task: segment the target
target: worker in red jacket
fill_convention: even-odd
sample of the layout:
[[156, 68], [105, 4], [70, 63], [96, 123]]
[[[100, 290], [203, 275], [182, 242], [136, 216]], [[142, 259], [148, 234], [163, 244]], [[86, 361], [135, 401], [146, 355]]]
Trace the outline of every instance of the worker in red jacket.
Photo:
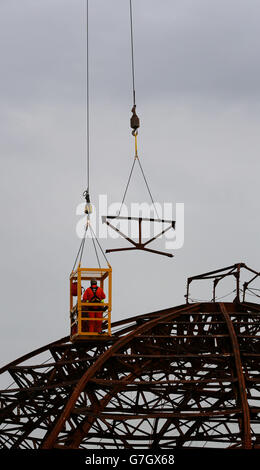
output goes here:
[[[93, 278], [91, 281], [91, 286], [86, 289], [83, 296], [83, 301], [85, 301], [93, 303], [99, 303], [103, 301], [106, 297], [106, 296], [102, 288], [97, 285], [97, 281]], [[88, 331], [91, 332], [96, 332], [101, 333], [102, 331], [102, 321], [93, 321], [89, 320], [89, 326]], [[90, 318], [102, 318], [102, 308], [101, 312], [98, 306], [93, 306], [88, 308], [90, 309], [88, 314]]]

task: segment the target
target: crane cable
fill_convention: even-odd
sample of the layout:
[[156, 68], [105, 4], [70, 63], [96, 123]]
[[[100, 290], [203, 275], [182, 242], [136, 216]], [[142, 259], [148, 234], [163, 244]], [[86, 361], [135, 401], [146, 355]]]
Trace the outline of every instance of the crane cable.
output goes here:
[[89, 195], [90, 193], [90, 131], [89, 120], [90, 122], [89, 115], [89, 4], [88, 0], [86, 0], [86, 153], [87, 163], [86, 167], [87, 177], [87, 191]]
[[132, 165], [128, 179], [119, 211], [117, 216], [119, 216], [121, 212], [129, 186], [132, 176], [134, 167], [137, 160], [146, 186], [151, 200], [155, 210], [157, 217], [159, 217], [151, 191], [146, 177], [138, 155], [137, 146], [137, 138], [138, 132], [137, 130], [140, 126], [140, 122], [139, 118], [136, 113], [136, 100], [135, 77], [135, 72], [134, 49], [134, 44], [133, 21], [133, 15], [132, 0], [129, 0], [130, 27], [131, 58], [132, 82], [133, 105], [132, 108], [132, 116], [130, 120], [130, 125], [132, 129], [132, 134], [135, 139], [135, 150], [134, 161]]
[[130, 0], [129, 6], [130, 10], [130, 26], [131, 44], [131, 55], [132, 63], [131, 61], [132, 67], [132, 78], [133, 96], [133, 106], [136, 106], [136, 102], [135, 83], [135, 75], [134, 56], [134, 48], [133, 29], [133, 21], [132, 4], [132, 0]]
[[73, 272], [79, 259], [79, 266], [82, 260], [85, 244], [88, 228], [92, 239], [94, 249], [99, 267], [100, 269], [101, 266], [97, 250], [96, 242], [108, 265], [110, 265], [108, 260], [102, 248], [90, 223], [90, 216], [92, 209], [90, 198], [90, 132], [89, 91], [89, 2], [90, 1], [86, 0], [86, 103], [85, 101], [86, 107], [86, 176], [87, 188], [84, 192], [83, 195], [86, 201], [85, 211], [87, 218], [84, 234], [81, 241], [72, 270]]

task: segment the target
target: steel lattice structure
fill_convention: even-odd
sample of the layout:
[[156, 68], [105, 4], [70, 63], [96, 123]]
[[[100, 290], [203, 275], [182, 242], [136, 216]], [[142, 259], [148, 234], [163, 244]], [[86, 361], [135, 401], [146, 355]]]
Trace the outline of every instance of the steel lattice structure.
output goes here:
[[15, 384], [1, 392], [1, 423], [0, 448], [106, 448], [133, 448], [162, 449], [188, 447], [260, 448], [260, 382], [259, 373], [260, 341], [260, 304], [236, 301], [223, 303], [211, 302], [188, 304], [126, 319], [112, 324], [113, 337], [106, 341], [92, 339], [81, 344], [71, 343], [68, 337], [52, 343], [16, 360], [1, 369], [1, 374], [10, 374]]

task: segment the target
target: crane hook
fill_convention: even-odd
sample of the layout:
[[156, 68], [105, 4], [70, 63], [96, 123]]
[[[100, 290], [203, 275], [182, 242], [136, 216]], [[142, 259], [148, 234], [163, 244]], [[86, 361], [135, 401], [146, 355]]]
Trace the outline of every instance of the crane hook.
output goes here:
[[84, 212], [89, 216], [92, 212], [92, 206], [90, 201], [90, 197], [88, 189], [84, 191], [83, 195], [86, 201], [85, 209]]
[[133, 136], [137, 135], [137, 130], [140, 126], [140, 122], [139, 118], [136, 113], [136, 105], [134, 105], [131, 111], [133, 113], [130, 120], [130, 125], [133, 130], [132, 133]]

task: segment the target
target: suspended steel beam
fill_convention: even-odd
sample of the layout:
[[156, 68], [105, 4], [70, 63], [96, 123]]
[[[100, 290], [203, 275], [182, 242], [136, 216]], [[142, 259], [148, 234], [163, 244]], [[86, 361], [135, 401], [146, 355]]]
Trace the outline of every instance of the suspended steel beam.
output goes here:
[[[168, 231], [172, 229], [175, 230], [175, 221], [166, 219], [158, 219], [150, 218], [134, 217], [112, 216], [102, 216], [102, 222], [107, 224], [110, 228], [116, 232], [134, 246], [130, 247], [123, 248], [107, 249], [106, 253], [116, 252], [123, 251], [140, 250], [149, 252], [155, 254], [161, 255], [169, 257], [173, 257], [173, 254], [168, 252], [151, 249], [146, 247], [149, 244], [160, 237]], [[139, 226], [138, 235], [138, 241], [134, 240], [121, 231], [110, 222], [111, 218], [113, 220], [125, 220], [134, 221], [138, 222], [138, 228]], [[165, 223], [169, 224], [168, 227], [164, 228], [161, 232], [146, 241], [142, 240], [142, 222]]]

